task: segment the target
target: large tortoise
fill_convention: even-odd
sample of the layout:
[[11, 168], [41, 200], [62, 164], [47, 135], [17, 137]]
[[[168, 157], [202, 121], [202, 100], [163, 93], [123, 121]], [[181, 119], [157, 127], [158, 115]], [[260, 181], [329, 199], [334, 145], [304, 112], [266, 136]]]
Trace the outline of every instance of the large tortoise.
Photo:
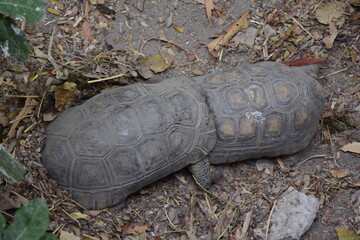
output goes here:
[[156, 84], [137, 84], [106, 91], [90, 99], [83, 104], [65, 111], [48, 127], [43, 162], [49, 173], [61, 186], [69, 191], [73, 198], [87, 208], [96, 209], [104, 208], [120, 203], [130, 194], [163, 177], [188, 166], [202, 185], [208, 186], [211, 181], [210, 167], [205, 164], [204, 158], [208, 155], [210, 164], [219, 164], [259, 157], [269, 157], [291, 154], [301, 150], [309, 144], [316, 130], [322, 109], [323, 98], [321, 85], [311, 76], [317, 73], [317, 66], [295, 67], [288, 67], [282, 64], [270, 62], [264, 62], [259, 64], [245, 65], [218, 73], [203, 76], [192, 79], [183, 77], [168, 79]]

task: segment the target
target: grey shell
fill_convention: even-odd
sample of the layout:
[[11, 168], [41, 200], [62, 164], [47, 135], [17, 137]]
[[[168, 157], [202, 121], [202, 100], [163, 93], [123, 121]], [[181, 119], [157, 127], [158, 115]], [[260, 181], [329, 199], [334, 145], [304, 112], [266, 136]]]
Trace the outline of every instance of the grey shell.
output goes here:
[[145, 85], [139, 84], [106, 91], [90, 99], [83, 104], [65, 111], [48, 127], [45, 149], [43, 155], [43, 164], [48, 170], [50, 177], [58, 181], [60, 185], [69, 191], [74, 199], [87, 208], [96, 209], [108, 207], [121, 202], [130, 194], [155, 181], [204, 158], [215, 144], [216, 139], [214, 119], [206, 102], [206, 96], [202, 89], [190, 79], [182, 78], [174, 78], [157, 84]]
[[260, 157], [271, 157], [292, 154], [305, 148], [311, 141], [315, 133], [323, 107], [324, 98], [322, 86], [310, 75], [317, 74], [317, 66], [291, 67], [273, 62], [264, 62], [256, 64], [250, 64], [200, 77], [195, 80], [204, 88], [207, 94], [209, 105], [215, 116], [217, 137], [217, 143], [209, 155], [209, 162], [215, 164], [226, 163]]

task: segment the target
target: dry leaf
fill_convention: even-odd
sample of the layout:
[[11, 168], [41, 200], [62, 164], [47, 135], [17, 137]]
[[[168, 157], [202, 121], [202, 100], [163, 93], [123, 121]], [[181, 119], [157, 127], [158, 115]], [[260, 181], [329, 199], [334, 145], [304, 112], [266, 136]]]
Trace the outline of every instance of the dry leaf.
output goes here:
[[171, 26], [179, 32], [182, 33], [184, 32], [184, 29], [174, 24]]
[[206, 9], [206, 13], [209, 23], [213, 22], [211, 21], [212, 15], [212, 10], [216, 10], [219, 11], [219, 10], [214, 3], [214, 0], [204, 0], [204, 4]]
[[64, 106], [65, 106], [75, 99], [76, 97], [80, 95], [80, 91], [77, 89], [77, 85], [74, 83], [69, 82], [65, 82], [64, 84], [55, 88], [55, 107], [60, 111], [62, 110]]
[[333, 20], [339, 19], [345, 12], [346, 4], [345, 2], [335, 1], [333, 2], [327, 3], [326, 5], [318, 9], [316, 13], [316, 17], [318, 20], [320, 22], [324, 24], [331, 24], [329, 23]]
[[55, 9], [51, 8], [47, 8], [47, 10], [48, 12], [58, 16], [59, 14], [60, 16], [61, 12]]
[[80, 237], [78, 237], [72, 233], [64, 231], [62, 231], [61, 230], [59, 239], [62, 240], [80, 240]]
[[171, 58], [163, 57], [163, 56], [159, 54], [154, 54], [156, 55], [151, 55], [140, 60], [140, 63], [145, 67], [149, 69], [155, 73], [163, 72], [165, 70], [170, 66], [173, 61], [173, 59]]
[[88, 17], [89, 13], [91, 10], [91, 6], [87, 0], [85, 3], [84, 16], [87, 17]]
[[48, 56], [42, 52], [39, 48], [35, 47], [34, 48], [34, 52], [36, 56], [38, 61], [43, 64], [45, 65], [47, 62]]
[[136, 232], [140, 233], [151, 230], [148, 226], [144, 225], [137, 225], [133, 227], [130, 226], [130, 223], [129, 225], [125, 225], [123, 229], [123, 234], [134, 234]]
[[345, 177], [349, 175], [349, 172], [346, 170], [339, 169], [337, 170], [330, 170], [331, 175], [336, 178], [341, 178]]
[[223, 46], [227, 44], [232, 38], [236, 33], [247, 28], [249, 24], [248, 19], [250, 17], [250, 13], [251, 12], [247, 11], [237, 20], [231, 24], [231, 26], [227, 29], [225, 34], [222, 34], [212, 41], [207, 45], [208, 47], [209, 52], [215, 57], [219, 57], [219, 52]]
[[94, 40], [94, 35], [92, 33], [91, 29], [91, 25], [86, 21], [85, 20], [82, 24], [82, 28], [80, 32], [80, 36], [81, 36], [89, 40], [90, 42], [93, 38]]
[[339, 238], [339, 240], [360, 240], [360, 235], [353, 231], [348, 230], [344, 228], [337, 227], [335, 228], [337, 233], [337, 234]]
[[[39, 103], [34, 99], [29, 97], [26, 98], [25, 104], [23, 108], [16, 117], [15, 119], [23, 119], [21, 118], [33, 112], [33, 108]], [[10, 138], [14, 138], [16, 135], [16, 129], [19, 124], [21, 120], [19, 120], [13, 122], [11, 127], [8, 133], [8, 137]]]
[[5, 116], [3, 112], [0, 112], [0, 125], [4, 126], [3, 127], [7, 126], [9, 122], [7, 117]]
[[86, 214], [84, 214], [80, 212], [74, 212], [68, 215], [71, 217], [71, 218], [76, 220], [81, 219], [87, 219], [89, 216]]
[[330, 36], [323, 39], [323, 41], [325, 44], [326, 48], [330, 49], [331, 48], [332, 48], [334, 41], [338, 33], [338, 32], [334, 23], [332, 22], [331, 21], [329, 25], [330, 31], [329, 29], [330, 35]]
[[347, 151], [360, 154], [360, 142], [354, 142], [347, 144], [341, 148], [341, 150], [347, 152]]

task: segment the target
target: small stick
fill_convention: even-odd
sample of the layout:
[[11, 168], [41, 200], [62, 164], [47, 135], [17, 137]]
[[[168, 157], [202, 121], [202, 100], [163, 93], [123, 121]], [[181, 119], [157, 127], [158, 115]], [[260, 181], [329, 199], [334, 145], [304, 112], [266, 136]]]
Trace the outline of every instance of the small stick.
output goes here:
[[118, 78], [124, 76], [129, 76], [125, 74], [119, 74], [117, 75], [116, 75], [109, 77], [98, 79], [94, 80], [90, 80], [86, 83], [94, 83], [104, 81], [113, 79]]
[[229, 223], [222, 233], [215, 239], [218, 240], [222, 238], [222, 237], [226, 232], [229, 228], [231, 223], [232, 223], [233, 220], [235, 216], [236, 212], [236, 210], [234, 210], [232, 217]]
[[270, 212], [266, 228], [265, 240], [269, 239], [268, 238], [268, 236], [270, 225], [270, 221], [274, 211], [276, 205], [278, 200], [275, 200], [272, 208]]
[[291, 17], [292, 20], [296, 23], [309, 35], [313, 38], [315, 39], [315, 38], [308, 30], [303, 27], [301, 23], [297, 21], [294, 17]]
[[5, 97], [9, 97], [20, 98], [29, 98], [27, 97], [32, 98], [38, 98], [41, 96], [33, 95], [5, 95]]
[[166, 217], [168, 220], [172, 228], [175, 230], [178, 229], [176, 227], [172, 222], [166, 210], [166, 208], [164, 208], [164, 210]]
[[307, 158], [301, 162], [296, 165], [298, 166], [302, 164], [311, 159], [318, 158], [332, 158], [330, 156], [324, 155], [314, 155], [312, 156]]
[[340, 70], [330, 73], [320, 77], [318, 78], [320, 79], [333, 75], [340, 73], [344, 71], [346, 71], [351, 67], [348, 67], [344, 68]]

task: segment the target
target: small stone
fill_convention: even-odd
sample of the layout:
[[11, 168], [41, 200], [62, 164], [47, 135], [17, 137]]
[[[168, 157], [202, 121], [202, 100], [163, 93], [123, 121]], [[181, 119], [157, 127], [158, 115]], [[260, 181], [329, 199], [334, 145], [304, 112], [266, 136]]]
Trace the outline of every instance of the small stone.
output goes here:
[[308, 196], [303, 193], [298, 191], [292, 187], [289, 187], [287, 191], [283, 194], [278, 202], [274, 212], [271, 219], [271, 225], [269, 236], [269, 240], [297, 240], [309, 229], [313, 222], [316, 216], [320, 204], [318, 199], [312, 196]]
[[253, 46], [255, 42], [255, 38], [258, 32], [258, 29], [250, 27], [243, 32], [245, 33], [240, 36], [240, 43], [243, 44], [244, 44], [250, 47], [254, 47]]

